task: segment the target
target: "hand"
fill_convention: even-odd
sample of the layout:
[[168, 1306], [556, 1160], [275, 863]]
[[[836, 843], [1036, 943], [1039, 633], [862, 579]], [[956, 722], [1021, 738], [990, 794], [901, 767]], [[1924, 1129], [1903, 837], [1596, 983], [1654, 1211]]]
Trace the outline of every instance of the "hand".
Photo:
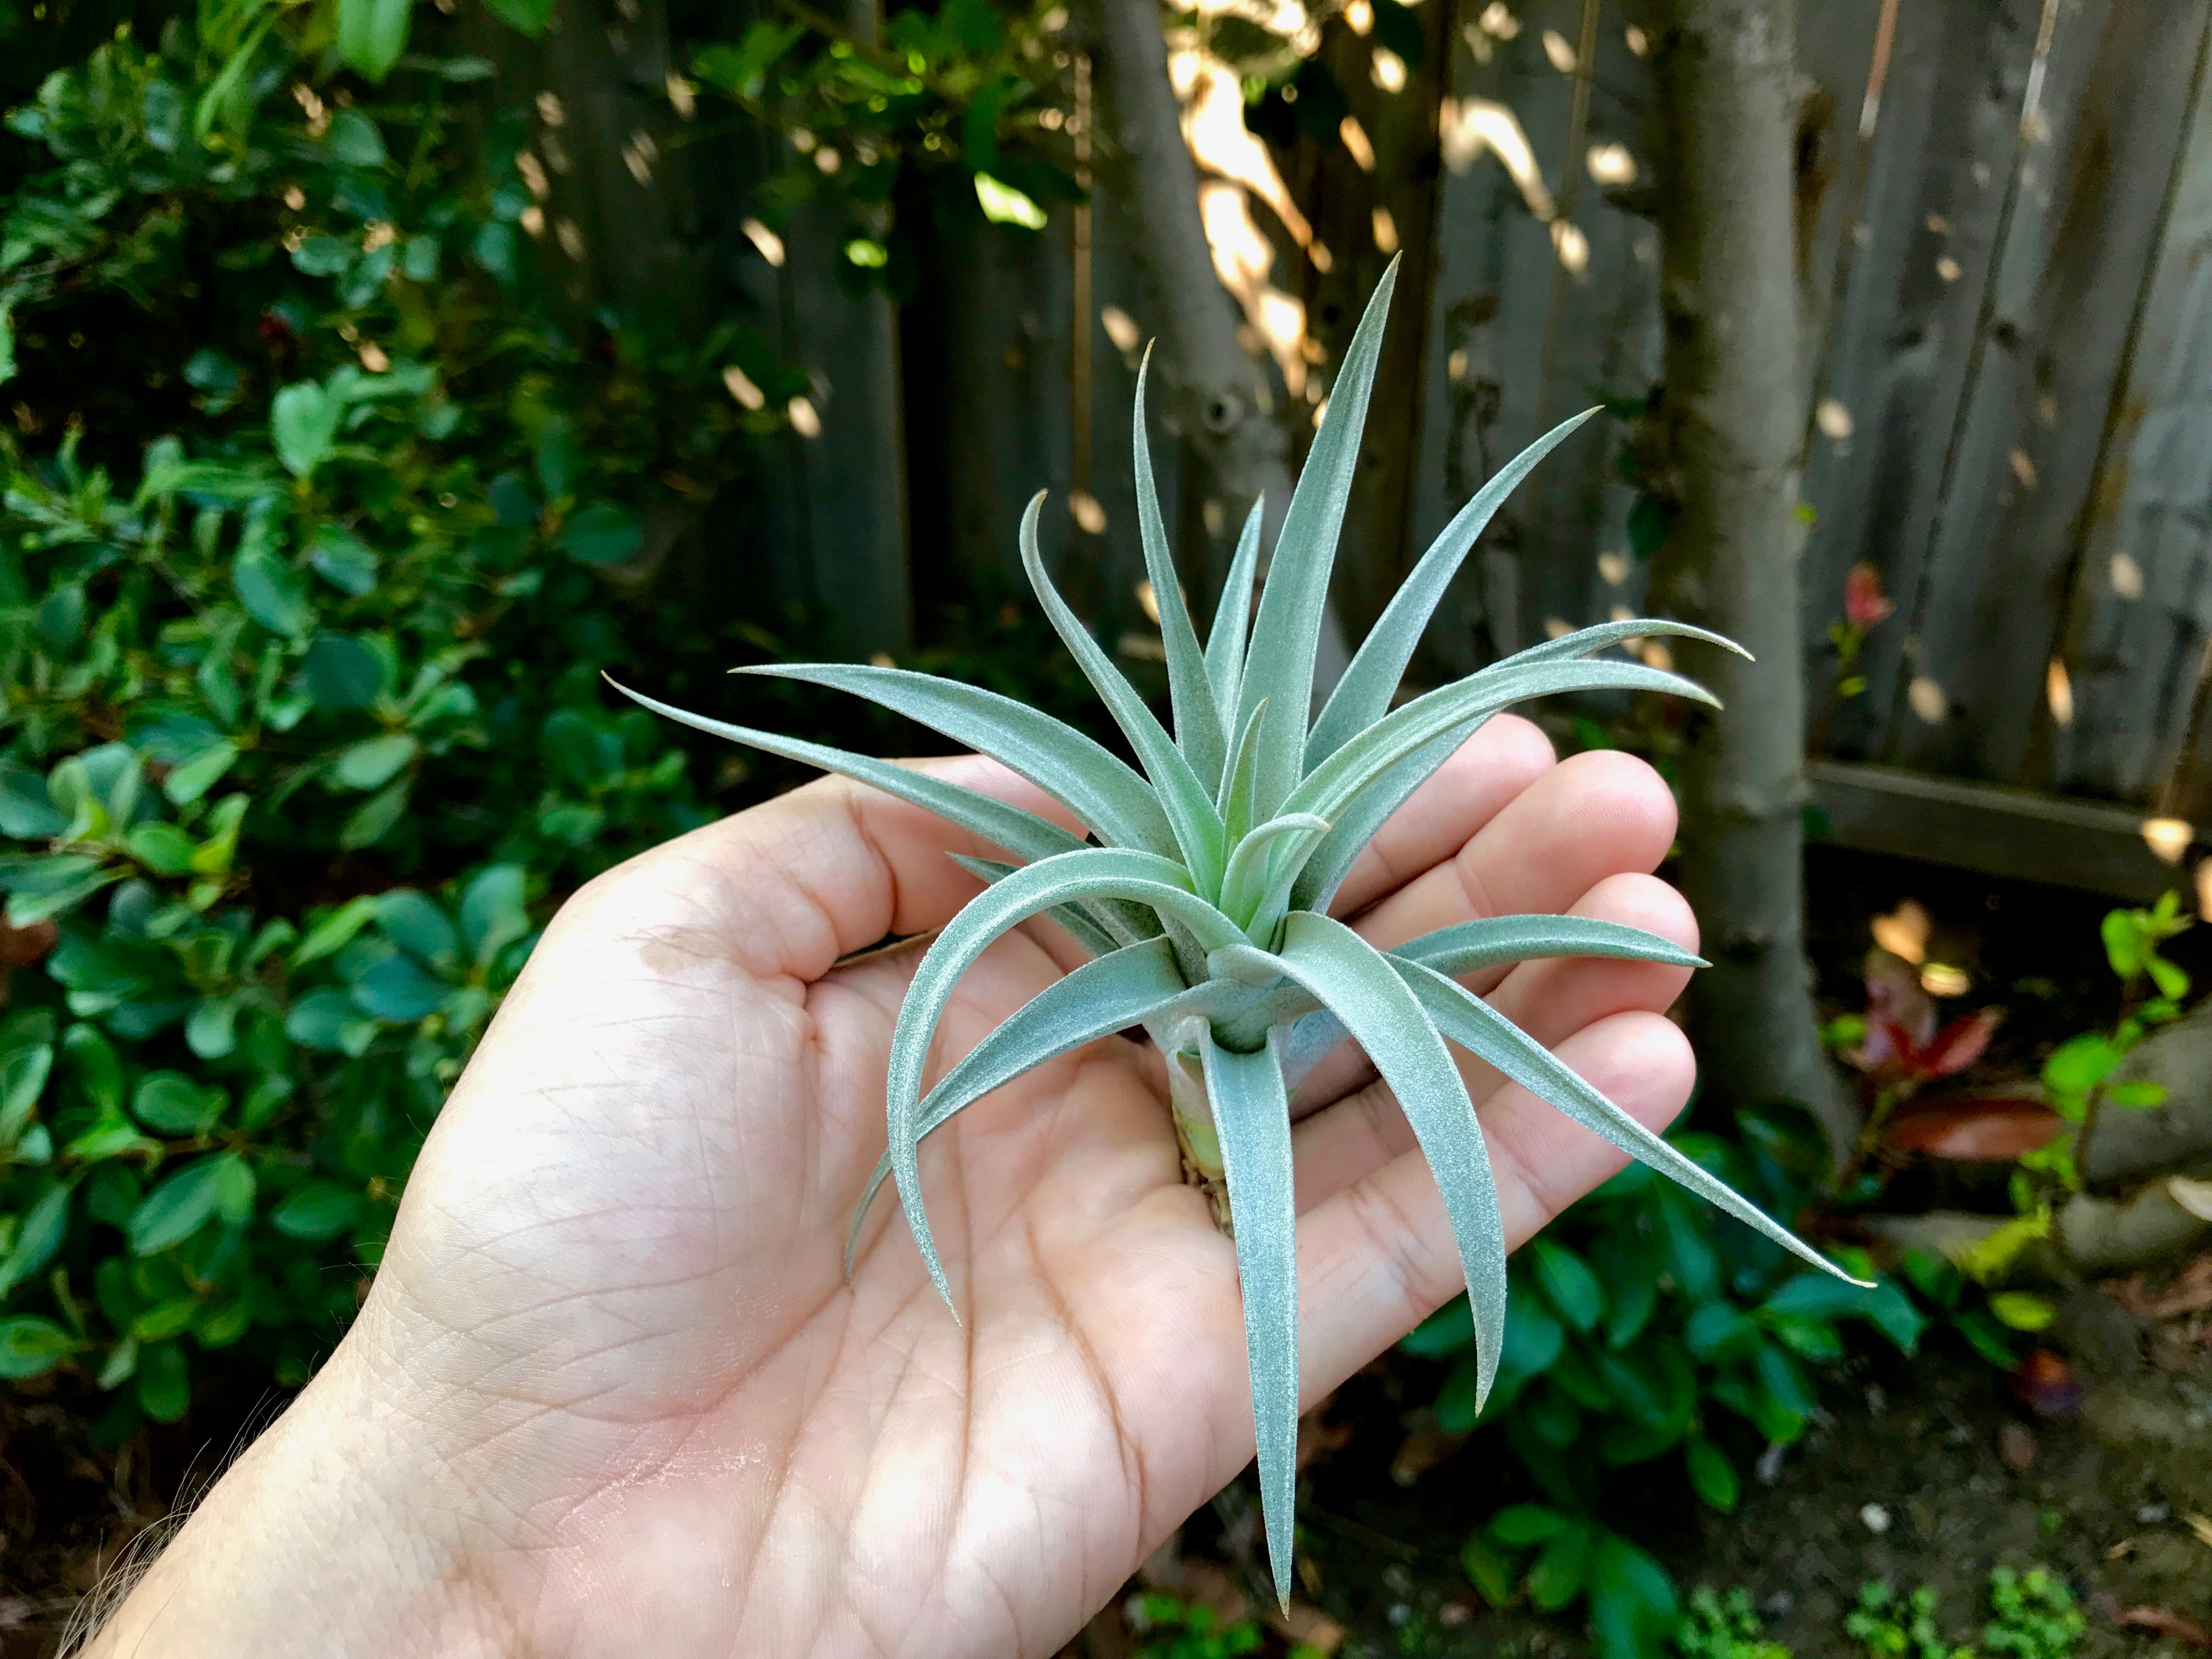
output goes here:
[[[930, 1212], [960, 1306], [957, 1322], [933, 1293], [894, 1198], [878, 1202], [848, 1285], [840, 1261], [854, 1202], [883, 1148], [887, 1043], [921, 942], [868, 948], [940, 927], [976, 889], [946, 852], [989, 852], [917, 809], [831, 779], [661, 847], [593, 881], [557, 915], [453, 1093], [413, 1173], [381, 1272], [354, 1328], [303, 1397], [220, 1484], [92, 1651], [103, 1654], [710, 1656], [1049, 1656], [1182, 1520], [1250, 1460], [1254, 1440], [1233, 1250], [1181, 1173], [1156, 1052], [1114, 1038], [1046, 1066], [972, 1108], [922, 1148]], [[1534, 726], [1503, 718], [1485, 727], [1394, 819], [1346, 884], [1340, 908], [1382, 945], [1476, 915], [1572, 908], [1695, 942], [1687, 906], [1650, 875], [1674, 832], [1670, 795], [1640, 763], [1601, 752], [1557, 763]], [[1339, 1054], [1309, 1081], [1297, 1136], [1304, 1399], [1314, 1402], [1458, 1291], [1460, 1273], [1440, 1200], [1401, 1115], [1352, 1054]], [[1528, 963], [1479, 989], [1648, 1123], [1662, 1126], [1687, 1097], [1692, 1061], [1666, 1009], [1685, 975], [1661, 965], [1573, 960]], [[1468, 1060], [1515, 1245], [1620, 1164], [1611, 1148]], [[988, 952], [947, 1012], [939, 1050], [951, 1059], [1080, 958], [1049, 923], [1034, 922]], [[1042, 798], [987, 762], [929, 764], [1042, 811]]]

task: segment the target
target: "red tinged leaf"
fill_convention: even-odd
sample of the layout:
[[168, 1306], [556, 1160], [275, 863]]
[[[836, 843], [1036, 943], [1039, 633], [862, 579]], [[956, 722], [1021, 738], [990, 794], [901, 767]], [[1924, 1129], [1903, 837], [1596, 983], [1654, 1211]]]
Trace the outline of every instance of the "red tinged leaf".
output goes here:
[[2039, 1416], [2054, 1417], [2068, 1415], [2079, 1407], [2085, 1390], [2064, 1358], [2050, 1349], [2035, 1349], [2021, 1360], [2012, 1374], [2013, 1394]]
[[2116, 1620], [2123, 1627], [2145, 1629], [2205, 1650], [2212, 1650], [2212, 1629], [2167, 1608], [2140, 1604], [2122, 1609]]
[[2003, 1016], [2002, 1009], [1988, 1008], [1955, 1020], [1942, 1029], [1914, 1058], [1916, 1070], [1928, 1077], [1947, 1077], [1963, 1072], [1981, 1059]]
[[2046, 1145], [2065, 1129], [2065, 1121], [2033, 1096], [1952, 1096], [1902, 1108], [1884, 1129], [1882, 1142], [1892, 1149], [1941, 1159], [1974, 1162], [2009, 1162]]
[[1873, 565], [1863, 562], [1852, 567], [1847, 574], [1844, 586], [1844, 612], [1849, 623], [1862, 630], [1870, 629], [1893, 614], [1894, 604], [1883, 593], [1880, 574]]

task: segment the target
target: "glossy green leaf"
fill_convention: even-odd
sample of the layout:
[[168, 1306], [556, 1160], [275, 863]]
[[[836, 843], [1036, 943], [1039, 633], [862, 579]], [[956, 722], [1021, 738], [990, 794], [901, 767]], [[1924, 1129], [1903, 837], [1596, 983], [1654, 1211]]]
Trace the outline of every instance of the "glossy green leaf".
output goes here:
[[[916, 720], [975, 750], [993, 757], [1056, 799], [1104, 842], [1167, 855], [1179, 850], [1166, 815], [1143, 778], [1101, 746], [1028, 706], [982, 690], [908, 671], [858, 665], [784, 664], [740, 669], [739, 673], [800, 680], [850, 692]], [[749, 736], [735, 739], [767, 749], [769, 745]]]
[[77, 1350], [78, 1341], [67, 1328], [50, 1319], [31, 1314], [0, 1318], [0, 1378], [15, 1380], [38, 1376], [51, 1369]]
[[1133, 418], [1133, 458], [1140, 541], [1162, 632], [1169, 674], [1176, 742], [1209, 796], [1223, 774], [1227, 739], [1201, 649], [1168, 544], [1152, 465], [1146, 418], [1146, 390], [1151, 350], [1148, 345], [1137, 377]]
[[1540, 1235], [1527, 1246], [1535, 1279], [1555, 1311], [1577, 1332], [1587, 1333], [1594, 1329], [1605, 1312], [1605, 1296], [1595, 1273], [1578, 1254]]
[[1448, 524], [1404, 580], [1356, 653], [1308, 736], [1304, 762], [1308, 771], [1387, 714], [1405, 670], [1454, 575], [1504, 501], [1542, 459], [1600, 410], [1594, 408], [1562, 422], [1498, 470]]
[[381, 83], [405, 49], [413, 0], [337, 0], [337, 43], [340, 57], [347, 65], [374, 83]]
[[[1032, 497], [1022, 518], [1018, 540], [1025, 571], [1048, 617], [1128, 739], [1170, 824], [1183, 861], [1201, 891], [1214, 890], [1224, 861], [1223, 827], [1210, 792], [1184, 754], [1054, 587], [1043, 562], [1036, 530], [1044, 497], [1042, 492]], [[1218, 775], [1219, 760], [1216, 754], [1212, 774]]]
[[1327, 408], [1288, 505], [1260, 599], [1239, 693], [1238, 723], [1262, 700], [1270, 702], [1286, 716], [1273, 723], [1261, 752], [1255, 812], [1262, 818], [1281, 812], [1304, 772], [1306, 715], [1312, 701], [1314, 667], [1340, 526], [1357, 468], [1360, 441], [1397, 272], [1395, 258], [1378, 284], [1339, 367]]
[[1339, 921], [1309, 912], [1293, 912], [1285, 921], [1281, 956], [1286, 972], [1333, 1010], [1366, 1051], [1400, 1104], [1442, 1193], [1462, 1264], [1477, 1334], [1478, 1410], [1489, 1394], [1501, 1353], [1506, 1304], [1505, 1243], [1496, 1187], [1481, 1131], [1460, 1073], [1421, 1003], [1387, 957]]
[[224, 1158], [216, 1156], [202, 1158], [164, 1178], [138, 1206], [131, 1217], [126, 1231], [131, 1249], [137, 1255], [149, 1255], [184, 1242], [216, 1215], [221, 1194]]
[[331, 1239], [351, 1226], [359, 1215], [362, 1200], [358, 1191], [324, 1179], [310, 1179], [289, 1193], [271, 1214], [270, 1222], [279, 1234], [311, 1243]]
[[1262, 1504], [1270, 1567], [1280, 1604], [1286, 1608], [1291, 1587], [1299, 1391], [1295, 1187], [1289, 1111], [1276, 1045], [1272, 1034], [1267, 1048], [1255, 1054], [1231, 1054], [1206, 1036], [1202, 1050], [1206, 1088], [1221, 1145], [1244, 1313]]
[[1686, 1468], [1693, 1491], [1706, 1505], [1723, 1513], [1733, 1512], [1741, 1497], [1741, 1480], [1734, 1467], [1724, 1453], [1702, 1436], [1691, 1438], [1685, 1445]]

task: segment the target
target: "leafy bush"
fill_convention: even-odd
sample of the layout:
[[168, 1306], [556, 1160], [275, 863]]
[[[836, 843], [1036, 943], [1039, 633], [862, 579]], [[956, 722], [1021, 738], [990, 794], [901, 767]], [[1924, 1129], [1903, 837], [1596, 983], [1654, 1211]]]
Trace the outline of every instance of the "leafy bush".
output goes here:
[[[1900, 1286], [1886, 1279], [1869, 1291], [1807, 1270], [1759, 1235], [1713, 1211], [1638, 1164], [1624, 1170], [1527, 1246], [1512, 1261], [1506, 1338], [1496, 1388], [1482, 1415], [1475, 1417], [1472, 1328], [1464, 1301], [1454, 1303], [1405, 1340], [1408, 1352], [1451, 1360], [1432, 1410], [1446, 1431], [1494, 1431], [1546, 1500], [1504, 1508], [1464, 1546], [1463, 1562], [1475, 1587], [1498, 1606], [1520, 1595], [1547, 1613], [1586, 1601], [1601, 1651], [1617, 1656], [1653, 1651], [1679, 1616], [1675, 1589], [1656, 1559], [1602, 1524], [1612, 1470], [1674, 1456], [1697, 1497], [1717, 1510], [1735, 1508], [1741, 1475], [1714, 1434], [1716, 1409], [1744, 1422], [1767, 1444], [1788, 1445], [1805, 1431], [1815, 1400], [1806, 1367], [1841, 1358], [1844, 1321], [1869, 1323], [1908, 1354], [1916, 1349], [1925, 1319]], [[1675, 1137], [1682, 1150], [1779, 1217], [1794, 1215], [1807, 1188], [1808, 1153], [1790, 1121], [1747, 1113], [1739, 1142], [1697, 1133]], [[1871, 1278], [1870, 1264], [1853, 1255], [1848, 1265]]]
[[[9, 945], [15, 1005], [0, 1028], [0, 1376], [73, 1368], [114, 1395], [109, 1431], [186, 1411], [196, 1353], [221, 1350], [297, 1382], [353, 1311], [422, 1136], [554, 899], [627, 853], [712, 817], [685, 757], [643, 714], [610, 708], [595, 678], [643, 638], [680, 642], [683, 629], [629, 584], [705, 493], [744, 465], [746, 416], [720, 389], [725, 360], [774, 385], [776, 362], [739, 329], [678, 348], [621, 324], [562, 318], [526, 258], [512, 133], [495, 118], [478, 149], [451, 95], [483, 65], [411, 59], [369, 104], [327, 72], [313, 21], [242, 27], [259, 7], [234, 4], [172, 24], [152, 51], [125, 32], [48, 78], [9, 127], [45, 163], [8, 202], [0, 288], [21, 368], [14, 432], [0, 438], [1, 830]], [[149, 406], [93, 430], [68, 416], [126, 373]]]

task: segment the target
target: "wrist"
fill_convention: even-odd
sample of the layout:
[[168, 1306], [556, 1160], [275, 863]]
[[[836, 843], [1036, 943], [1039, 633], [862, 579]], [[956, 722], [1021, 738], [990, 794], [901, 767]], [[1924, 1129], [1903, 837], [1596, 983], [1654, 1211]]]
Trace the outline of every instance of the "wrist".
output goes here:
[[401, 1404], [380, 1388], [359, 1347], [349, 1341], [285, 1412], [216, 1484], [79, 1657], [94, 1659], [157, 1652], [173, 1659], [253, 1653], [259, 1659], [406, 1655], [445, 1659], [490, 1659], [517, 1646], [484, 1567], [495, 1547], [476, 1523], [447, 1472], [424, 1466]]

